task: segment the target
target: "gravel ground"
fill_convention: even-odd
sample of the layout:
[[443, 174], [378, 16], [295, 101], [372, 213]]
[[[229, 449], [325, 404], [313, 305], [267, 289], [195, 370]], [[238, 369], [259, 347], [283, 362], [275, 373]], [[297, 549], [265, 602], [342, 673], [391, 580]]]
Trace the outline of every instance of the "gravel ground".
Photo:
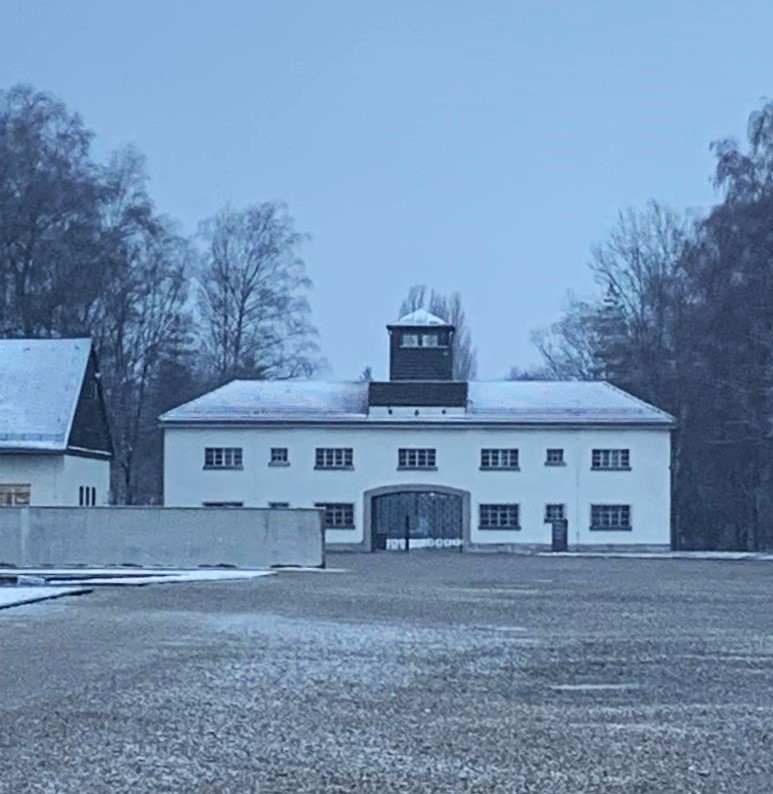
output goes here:
[[97, 792], [499, 792], [639, 794], [668, 792], [762, 794], [773, 793], [773, 570], [771, 563], [526, 557], [433, 553], [332, 556], [328, 565], [349, 569], [344, 573], [287, 572], [249, 582], [185, 584], [99, 590], [87, 596], [0, 611], [0, 791], [87, 794]]

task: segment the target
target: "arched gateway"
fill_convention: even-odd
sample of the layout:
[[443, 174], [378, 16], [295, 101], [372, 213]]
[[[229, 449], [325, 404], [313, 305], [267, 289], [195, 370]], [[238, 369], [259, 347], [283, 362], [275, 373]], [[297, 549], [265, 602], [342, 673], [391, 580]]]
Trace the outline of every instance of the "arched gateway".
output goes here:
[[460, 550], [469, 542], [469, 492], [442, 486], [406, 485], [375, 489], [365, 494], [366, 524], [370, 531], [370, 549], [375, 550], [405, 550], [407, 544], [409, 548], [455, 549]]

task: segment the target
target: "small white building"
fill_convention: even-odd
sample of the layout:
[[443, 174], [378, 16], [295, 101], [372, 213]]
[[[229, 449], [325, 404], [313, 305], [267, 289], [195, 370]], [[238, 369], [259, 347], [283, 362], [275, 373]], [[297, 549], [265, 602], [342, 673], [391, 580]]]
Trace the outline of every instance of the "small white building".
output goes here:
[[674, 417], [604, 382], [464, 382], [451, 380], [453, 327], [421, 310], [390, 324], [390, 380], [386, 382], [235, 381], [163, 415], [165, 504], [171, 506], [325, 507], [328, 547], [365, 550], [395, 548], [426, 546], [486, 550], [550, 547], [566, 538], [570, 549], [670, 547], [670, 435]]
[[0, 341], [0, 508], [11, 506], [86, 506], [107, 504], [109, 496], [112, 447], [96, 359], [89, 339], [16, 339]]

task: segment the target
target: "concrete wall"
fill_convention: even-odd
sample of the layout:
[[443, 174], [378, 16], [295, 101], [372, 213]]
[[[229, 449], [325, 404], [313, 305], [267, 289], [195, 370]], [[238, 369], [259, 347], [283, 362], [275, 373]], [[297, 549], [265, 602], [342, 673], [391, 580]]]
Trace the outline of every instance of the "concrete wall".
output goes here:
[[[566, 504], [570, 548], [621, 547], [668, 547], [670, 543], [670, 432], [661, 428], [565, 428], [356, 426], [322, 427], [279, 426], [248, 428], [165, 428], [165, 505], [201, 505], [203, 501], [238, 501], [247, 506], [267, 506], [269, 502], [288, 502], [291, 507], [311, 507], [317, 502], [346, 502], [355, 504], [355, 529], [327, 530], [327, 543], [368, 546], [370, 535], [365, 493], [374, 489], [402, 485], [453, 488], [470, 493], [470, 542], [473, 547], [537, 547], [550, 545], [551, 526], [543, 521], [546, 503]], [[632, 530], [623, 532], [593, 531], [589, 528], [592, 503], [626, 504], [631, 506]], [[519, 503], [521, 528], [517, 530], [487, 530], [478, 528], [479, 503]], [[437, 449], [437, 470], [397, 470], [397, 450], [401, 447], [429, 447]], [[629, 448], [632, 467], [624, 472], [591, 470], [591, 451], [595, 448]], [[243, 468], [239, 470], [204, 470], [204, 447], [243, 447]], [[520, 469], [515, 471], [480, 470], [481, 448], [519, 448]], [[315, 470], [315, 447], [353, 447], [352, 470]], [[270, 447], [288, 447], [289, 466], [270, 466]], [[546, 448], [564, 448], [565, 466], [545, 466]]]
[[0, 457], [0, 484], [30, 484], [31, 506], [77, 506], [79, 502], [79, 486], [95, 487], [97, 504], [107, 504], [110, 486], [110, 461], [72, 455], [58, 454], [34, 454], [2, 453]]
[[225, 564], [248, 568], [258, 568], [279, 565], [321, 566], [324, 562], [324, 541], [321, 510], [273, 510], [201, 508], [183, 509], [148, 507], [40, 508], [0, 508], [0, 563], [22, 566], [55, 565], [81, 565], [98, 566], [127, 564], [178, 567]]

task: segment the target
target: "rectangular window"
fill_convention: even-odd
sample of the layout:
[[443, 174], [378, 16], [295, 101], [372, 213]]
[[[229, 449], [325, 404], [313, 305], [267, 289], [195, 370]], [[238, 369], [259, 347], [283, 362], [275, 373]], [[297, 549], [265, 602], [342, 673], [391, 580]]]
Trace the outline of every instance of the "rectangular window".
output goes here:
[[559, 466], [564, 465], [564, 450], [559, 448], [548, 448], [546, 451], [546, 456], [545, 465], [550, 466]]
[[398, 468], [403, 469], [432, 469], [436, 468], [436, 450], [431, 448], [400, 448], [398, 451]]
[[205, 448], [205, 454], [204, 469], [239, 469], [243, 468], [243, 459], [242, 448], [228, 447], [230, 448]]
[[30, 504], [31, 494], [31, 484], [0, 484], [0, 507], [27, 506]]
[[449, 343], [448, 331], [433, 331], [420, 333], [414, 332], [403, 332], [400, 338], [400, 346], [403, 348], [412, 348], [421, 347], [428, 348], [447, 347]]
[[597, 470], [626, 470], [630, 469], [630, 454], [628, 449], [592, 449], [592, 469]]
[[323, 508], [325, 511], [325, 524], [326, 528], [335, 529], [354, 529], [354, 503], [316, 503], [314, 507]]
[[269, 502], [268, 504], [270, 509], [281, 509], [290, 508], [290, 503], [288, 502]]
[[565, 510], [565, 504], [545, 504], [545, 517], [544, 519], [545, 523], [552, 523], [553, 521], [564, 520], [566, 519]]
[[479, 504], [479, 529], [519, 529], [519, 504]]
[[631, 524], [631, 511], [629, 505], [611, 504], [596, 504], [591, 506], [591, 530], [620, 531], [629, 531], [632, 529]]
[[289, 461], [288, 448], [271, 448], [270, 453], [270, 465], [277, 466], [284, 466], [289, 465]]
[[353, 468], [353, 448], [316, 448], [315, 455], [315, 468], [320, 469], [349, 469]]
[[519, 451], [517, 448], [503, 449], [487, 449], [483, 448], [481, 451], [480, 469], [518, 469], [519, 465]]

